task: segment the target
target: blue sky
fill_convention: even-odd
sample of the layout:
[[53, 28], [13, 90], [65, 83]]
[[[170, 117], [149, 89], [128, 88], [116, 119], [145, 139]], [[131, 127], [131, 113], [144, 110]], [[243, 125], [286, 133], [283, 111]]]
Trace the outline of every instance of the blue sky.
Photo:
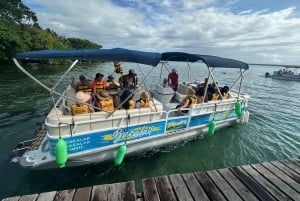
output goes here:
[[23, 0], [23, 3], [36, 13], [41, 27], [48, 28], [65, 37], [75, 37], [87, 39], [100, 44], [105, 48], [111, 48], [118, 47], [148, 51], [181, 51], [190, 53], [207, 54], [238, 59], [250, 63], [287, 64], [300, 64], [300, 0], [294, 0], [176, 0], [87, 0], [83, 1], [65, 0], [53, 0], [49, 1], [35, 0]]

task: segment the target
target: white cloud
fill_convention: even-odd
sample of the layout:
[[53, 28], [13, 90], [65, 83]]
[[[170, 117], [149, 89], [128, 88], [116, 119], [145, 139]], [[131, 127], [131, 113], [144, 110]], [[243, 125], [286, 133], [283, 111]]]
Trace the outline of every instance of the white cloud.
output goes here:
[[272, 12], [267, 8], [260, 10], [246, 9], [238, 13], [230, 12], [230, 5], [235, 4], [239, 1], [231, 1], [226, 5], [226, 9], [213, 7], [215, 0], [200, 1], [196, 0], [177, 1], [165, 0], [161, 1], [151, 0], [122, 1], [118, 4], [108, 1], [93, 0], [79, 1], [66, 0], [62, 2], [58, 0], [47, 1], [33, 0], [27, 0], [23, 2], [28, 5], [39, 5], [38, 9], [30, 8], [37, 13], [40, 25], [44, 28], [49, 28], [61, 35], [68, 37], [78, 37], [88, 39], [101, 45], [105, 48], [119, 47], [143, 50], [151, 50], [160, 52], [167, 51], [180, 51], [203, 54], [208, 54], [239, 59], [251, 63], [272, 63], [299, 64], [300, 38], [300, 17], [295, 14], [297, 8], [288, 8]]

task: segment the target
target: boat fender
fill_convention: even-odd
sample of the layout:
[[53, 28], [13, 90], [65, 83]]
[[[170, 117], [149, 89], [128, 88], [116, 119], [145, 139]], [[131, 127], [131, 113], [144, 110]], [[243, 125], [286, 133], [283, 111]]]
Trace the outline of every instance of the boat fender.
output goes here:
[[239, 116], [241, 113], [241, 105], [240, 101], [237, 101], [235, 104], [235, 113]]
[[211, 135], [213, 135], [215, 131], [216, 123], [213, 119], [211, 122], [210, 120], [209, 126], [209, 130], [208, 131], [209, 135], [213, 136]]
[[126, 152], [127, 149], [126, 144], [124, 144], [120, 146], [117, 153], [115, 158], [114, 161], [115, 165], [117, 166], [121, 165], [122, 162], [125, 156]]
[[244, 121], [246, 124], [249, 120], [249, 115], [250, 115], [248, 110], [246, 108], [245, 113]]
[[56, 162], [59, 167], [62, 168], [64, 167], [66, 162], [67, 162], [67, 145], [64, 139], [60, 137], [59, 138], [55, 146], [55, 150]]
[[245, 121], [245, 111], [243, 110], [240, 115], [240, 123], [244, 123]]

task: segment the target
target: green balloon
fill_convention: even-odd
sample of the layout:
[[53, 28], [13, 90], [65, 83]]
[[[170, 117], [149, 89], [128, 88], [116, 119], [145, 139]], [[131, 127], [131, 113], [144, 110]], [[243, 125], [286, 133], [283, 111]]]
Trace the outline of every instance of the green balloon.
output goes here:
[[125, 156], [127, 149], [127, 148], [126, 144], [124, 144], [120, 146], [117, 153], [115, 158], [114, 161], [115, 165], [117, 166], [121, 165], [122, 162]]
[[235, 113], [239, 116], [241, 113], [241, 104], [238, 100], [235, 104]]
[[57, 165], [61, 168], [65, 166], [65, 164], [67, 161], [67, 145], [65, 141], [61, 138], [59, 138], [55, 146], [55, 151], [56, 161]]
[[209, 130], [208, 131], [209, 135], [213, 135], [215, 131], [216, 123], [213, 119], [209, 124]]

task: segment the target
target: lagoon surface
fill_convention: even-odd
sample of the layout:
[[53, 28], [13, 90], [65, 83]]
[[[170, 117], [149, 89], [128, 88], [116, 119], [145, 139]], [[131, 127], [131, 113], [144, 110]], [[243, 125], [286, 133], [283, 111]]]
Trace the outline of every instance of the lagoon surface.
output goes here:
[[[238, 124], [217, 131], [214, 136], [205, 135], [204, 138], [162, 148], [158, 153], [156, 149], [149, 153], [126, 158], [120, 167], [115, 167], [110, 163], [64, 169], [34, 171], [25, 169], [11, 162], [11, 152], [18, 142], [33, 138], [36, 125], [43, 122], [51, 106], [52, 102], [48, 92], [35, 83], [14, 66], [1, 66], [0, 83], [0, 104], [0, 199], [5, 197], [81, 187], [100, 184], [134, 180], [137, 188], [137, 192], [141, 191], [141, 178], [178, 173], [202, 171], [282, 159], [300, 157], [300, 89], [300, 82], [276, 80], [264, 77], [265, 72], [271, 72], [280, 68], [277, 67], [250, 66], [244, 77], [242, 91], [251, 95], [249, 106], [250, 118], [248, 124]], [[59, 79], [59, 75], [63, 74], [67, 67], [61, 66], [35, 66], [27, 69], [35, 76], [51, 86]], [[106, 75], [114, 70], [105, 68], [101, 64], [84, 66], [74, 70], [76, 76], [87, 68], [90, 72], [90, 79], [92, 79], [96, 72], [101, 72]], [[225, 81], [231, 79], [232, 75], [237, 75], [237, 69], [229, 69], [218, 76]], [[151, 72], [148, 82], [159, 78], [159, 70]], [[63, 83], [64, 87], [70, 82], [69, 77]]]

